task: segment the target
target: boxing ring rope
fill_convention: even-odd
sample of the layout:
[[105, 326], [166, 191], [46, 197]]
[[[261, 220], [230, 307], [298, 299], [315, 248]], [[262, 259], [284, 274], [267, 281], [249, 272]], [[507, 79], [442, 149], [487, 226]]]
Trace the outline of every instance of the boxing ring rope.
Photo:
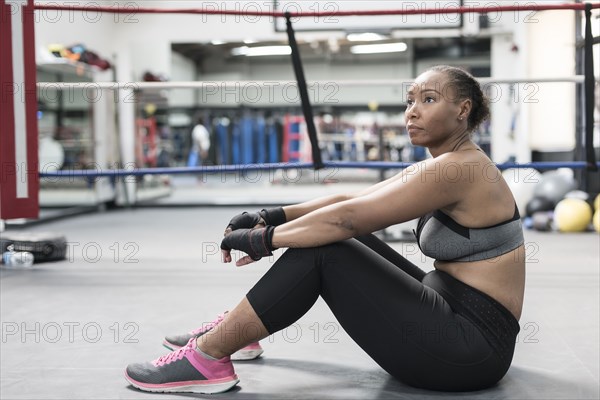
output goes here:
[[[298, 82], [287, 80], [277, 80], [261, 81], [256, 80], [252, 81], [180, 81], [156, 82], [37, 82], [38, 89], [66, 90], [71, 89], [131, 89], [135, 90], [154, 89], [212, 89], [216, 87], [230, 89], [242, 86], [257, 85], [295, 86]], [[546, 78], [517, 78], [505, 79], [489, 77], [476, 78], [482, 85], [501, 84], [546, 83], [575, 83], [580, 84], [585, 82], [585, 75], [575, 75], [577, 76]], [[365, 80], [307, 81], [308, 85], [322, 86], [335, 84], [341, 87], [384, 86], [398, 86], [410, 84], [414, 81], [408, 78], [396, 79]]]
[[[212, 166], [190, 167], [148, 168], [119, 169], [101, 170], [94, 169], [80, 170], [40, 171], [39, 176], [46, 178], [58, 178], [62, 177], [77, 178], [114, 177], [122, 177], [152, 175], [182, 175], [191, 174], [196, 175], [220, 173], [241, 173], [258, 171], [314, 169], [314, 163], [257, 163], [253, 164], [224, 165]], [[514, 169], [532, 169], [545, 170], [561, 168], [567, 168], [575, 170], [584, 170], [589, 165], [585, 162], [545, 162], [517, 163], [507, 162], [494, 164], [499, 170]], [[404, 169], [416, 164], [407, 162], [378, 162], [323, 162], [324, 168], [337, 169], [372, 169], [377, 170]], [[596, 166], [600, 168], [600, 162], [597, 162]]]
[[[382, 10], [366, 10], [302, 12], [276, 12], [199, 9], [178, 9], [136, 8], [135, 12], [141, 14], [178, 14], [256, 16], [280, 18], [286, 18], [289, 43], [292, 48], [292, 60], [298, 81], [272, 81], [146, 82], [37, 83], [38, 89], [66, 90], [72, 88], [141, 90], [146, 89], [185, 89], [234, 88], [243, 85], [298, 85], [302, 101], [302, 106], [305, 116], [311, 117], [310, 105], [306, 94], [306, 87], [297, 45], [295, 41], [291, 18], [402, 15], [420, 15], [480, 13], [565, 10], [584, 11], [586, 17], [585, 48], [586, 54], [585, 75], [567, 77], [502, 79], [490, 77], [477, 79], [482, 85], [497, 84], [564, 82], [571, 82], [585, 85], [586, 145], [586, 162], [563, 162], [509, 163], [495, 164], [499, 169], [518, 168], [552, 169], [559, 168], [584, 169], [596, 172], [600, 166], [600, 162], [596, 162], [593, 144], [593, 113], [595, 105], [594, 88], [596, 79], [594, 75], [592, 53], [593, 40], [591, 26], [591, 9], [600, 9], [600, 3], [579, 3], [546, 5], [527, 4], [506, 6], [472, 7], [467, 6], [439, 8]], [[196, 174], [284, 169], [339, 168], [400, 169], [406, 168], [413, 163], [387, 162], [321, 162], [316, 135], [313, 127], [309, 132], [314, 155], [318, 155], [314, 163], [285, 163], [229, 165], [176, 168], [137, 168], [132, 170], [118, 169], [104, 171], [90, 170], [68, 170], [48, 172], [40, 172], [39, 177], [112, 177], [169, 174]], [[34, 10], [75, 11], [92, 11], [108, 13], [130, 13], [131, 9], [125, 8], [42, 5], [35, 5]], [[334, 82], [340, 86], [383, 86], [407, 84], [411, 80], [397, 79], [395, 80], [348, 80]], [[313, 81], [312, 85], [331, 85], [331, 81]]]
[[542, 11], [563, 10], [584, 11], [589, 7], [593, 9], [600, 8], [600, 4], [579, 3], [575, 4], [566, 4], [544, 5], [529, 4], [505, 6], [475, 7], [462, 6], [457, 7], [416, 9], [360, 10], [308, 12], [280, 12], [274, 11], [270, 12], [246, 10], [242, 11], [238, 10], [187, 9], [151, 8], [140, 7], [135, 9], [118, 7], [114, 8], [108, 7], [96, 7], [45, 5], [35, 5], [35, 10], [61, 11], [94, 11], [106, 13], [128, 14], [133, 11], [140, 14], [182, 14], [215, 15], [247, 16], [283, 18], [289, 16], [295, 18], [320, 17], [376, 16], [393, 15], [421, 15], [456, 14], [502, 12]]

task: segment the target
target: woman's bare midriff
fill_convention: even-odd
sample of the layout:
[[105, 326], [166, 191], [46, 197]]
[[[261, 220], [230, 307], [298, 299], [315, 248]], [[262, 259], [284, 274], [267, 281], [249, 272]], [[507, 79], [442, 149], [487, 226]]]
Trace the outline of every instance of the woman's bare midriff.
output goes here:
[[522, 311], [525, 280], [525, 251], [523, 245], [514, 250], [492, 259], [470, 262], [459, 262], [435, 261], [433, 265], [436, 269], [447, 273], [456, 279], [483, 292], [496, 300], [506, 308], [519, 320]]

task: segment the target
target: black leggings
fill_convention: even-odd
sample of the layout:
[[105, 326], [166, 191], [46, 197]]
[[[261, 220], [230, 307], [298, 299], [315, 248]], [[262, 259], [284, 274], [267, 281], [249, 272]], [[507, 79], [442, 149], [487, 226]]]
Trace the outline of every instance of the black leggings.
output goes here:
[[270, 333], [286, 328], [305, 314], [321, 295], [345, 330], [384, 370], [407, 385], [434, 390], [453, 391], [479, 390], [493, 385], [505, 375], [511, 363], [519, 324], [511, 313], [494, 299], [440, 271], [433, 271], [427, 274], [373, 235], [369, 235], [316, 248], [288, 249], [247, 294], [247, 298], [261, 320]]

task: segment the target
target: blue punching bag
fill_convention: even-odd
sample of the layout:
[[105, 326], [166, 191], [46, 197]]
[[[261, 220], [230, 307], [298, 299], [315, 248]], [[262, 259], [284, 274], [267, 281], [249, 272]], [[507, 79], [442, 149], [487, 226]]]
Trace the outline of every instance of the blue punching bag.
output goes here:
[[277, 136], [277, 128], [275, 123], [271, 123], [268, 128], [268, 139], [269, 159], [269, 163], [275, 163], [279, 162], [279, 152]]
[[266, 145], [267, 147], [266, 138], [266, 127], [264, 118], [258, 117], [256, 121], [256, 135], [255, 133], [256, 141], [256, 153], [255, 162], [262, 164], [266, 162]]
[[241, 123], [241, 162], [244, 164], [251, 164], [253, 161], [253, 121], [251, 117], [243, 117]]
[[235, 121], [233, 125], [232, 134], [232, 160], [233, 164], [240, 164], [241, 160], [240, 148], [241, 146], [241, 131], [239, 121]]
[[221, 164], [226, 165], [230, 163], [229, 156], [228, 125], [226, 125], [221, 122], [219, 122], [217, 126], [217, 137], [218, 145], [220, 160]]

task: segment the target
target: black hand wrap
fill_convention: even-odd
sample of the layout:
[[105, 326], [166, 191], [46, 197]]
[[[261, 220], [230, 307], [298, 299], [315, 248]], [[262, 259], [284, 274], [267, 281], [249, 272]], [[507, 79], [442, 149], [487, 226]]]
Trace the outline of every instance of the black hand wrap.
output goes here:
[[234, 231], [238, 229], [250, 229], [255, 227], [261, 220], [262, 216], [258, 213], [252, 213], [244, 212], [237, 215], [232, 218], [227, 227]]
[[266, 223], [268, 225], [274, 226], [278, 226], [283, 224], [287, 222], [285, 213], [282, 207], [276, 207], [278, 208], [264, 209], [259, 212], [259, 213]]
[[266, 226], [265, 228], [247, 229], [238, 229], [225, 236], [221, 244], [221, 249], [226, 250], [230, 250], [234, 249], [243, 251], [256, 261], [263, 257], [272, 255], [273, 248], [272, 243], [273, 234], [275, 227], [271, 226]]
[[265, 223], [265, 225], [277, 226], [286, 223], [286, 218], [285, 213], [282, 207], [276, 207], [278, 208], [264, 209], [259, 212], [250, 213], [244, 212], [233, 217], [227, 227], [233, 231], [240, 229], [251, 229], [261, 222], [261, 218]]

